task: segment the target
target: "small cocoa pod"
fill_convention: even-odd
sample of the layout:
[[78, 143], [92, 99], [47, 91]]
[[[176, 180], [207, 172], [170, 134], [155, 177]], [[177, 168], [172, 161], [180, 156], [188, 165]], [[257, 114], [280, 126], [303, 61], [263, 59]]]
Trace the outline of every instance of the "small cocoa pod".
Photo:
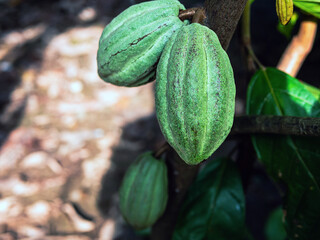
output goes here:
[[290, 20], [293, 14], [293, 0], [276, 0], [276, 11], [279, 19], [282, 25], [286, 25]]
[[179, 10], [185, 10], [184, 6], [176, 0], [157, 0], [142, 3], [131, 6], [111, 21], [105, 28], [100, 38], [97, 57], [98, 69], [98, 73], [101, 78], [107, 82], [120, 86], [125, 86], [129, 87], [138, 86], [146, 83], [155, 79], [155, 73], [156, 65], [160, 57], [162, 51], [167, 41], [175, 31], [185, 24], [178, 18]]
[[146, 152], [138, 157], [132, 165], [128, 169], [124, 177], [120, 190], [120, 210], [125, 220], [136, 229], [143, 229], [152, 226], [163, 213], [166, 207], [168, 196], [168, 189], [167, 168], [165, 163], [163, 160], [159, 160], [153, 157], [151, 152]]
[[222, 47], [216, 34], [208, 28], [197, 23], [180, 28], [171, 38], [168, 42], [160, 59], [157, 70], [156, 91], [156, 112], [160, 127], [164, 136], [168, 142], [185, 162], [189, 164], [197, 164], [203, 160], [208, 158], [222, 143], [229, 133], [233, 123], [235, 99], [235, 86], [232, 67], [226, 53]]

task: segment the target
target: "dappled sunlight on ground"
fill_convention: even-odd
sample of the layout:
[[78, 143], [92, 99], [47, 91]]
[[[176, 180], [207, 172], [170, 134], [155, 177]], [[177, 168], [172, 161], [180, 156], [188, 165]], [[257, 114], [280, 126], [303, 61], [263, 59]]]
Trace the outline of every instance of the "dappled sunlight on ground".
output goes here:
[[[114, 182], [119, 182], [118, 173], [108, 178], [112, 191], [108, 192], [108, 186], [104, 190], [104, 198], [109, 199], [105, 207], [100, 200], [99, 205], [106, 210], [103, 217], [97, 206], [103, 176], [114, 166], [112, 160], [114, 146], [127, 148], [134, 151], [141, 151], [141, 146], [134, 140], [122, 140], [122, 128], [129, 123], [153, 113], [154, 109], [153, 84], [135, 88], [116, 87], [103, 82], [97, 75], [96, 58], [99, 37], [103, 29], [102, 24], [92, 23], [86, 26], [67, 27], [66, 31], [59, 32], [55, 26], [51, 26], [49, 22], [22, 29], [11, 30], [0, 34], [0, 65], [2, 77], [1, 87], [14, 85], [7, 91], [8, 99], [1, 102], [0, 123], [0, 137], [2, 145], [0, 149], [0, 239], [32, 238], [41, 239], [112, 239], [121, 235], [123, 220], [119, 213], [117, 205], [117, 194], [112, 186]], [[79, 22], [96, 18], [94, 7], [84, 7], [77, 15]], [[129, 158], [119, 171], [121, 176], [132, 159]]]

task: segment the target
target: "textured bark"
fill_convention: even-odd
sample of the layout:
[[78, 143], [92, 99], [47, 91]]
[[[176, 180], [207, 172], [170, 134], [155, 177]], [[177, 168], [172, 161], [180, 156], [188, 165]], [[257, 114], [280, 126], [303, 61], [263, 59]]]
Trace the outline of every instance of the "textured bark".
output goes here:
[[207, 14], [207, 18], [206, 25], [212, 29], [218, 36], [221, 44], [224, 49], [227, 49], [230, 41], [236, 28], [236, 27], [245, 7], [247, 0], [205, 0], [205, 7]]
[[244, 116], [240, 117], [236, 117], [234, 123], [233, 127], [231, 131], [231, 135], [240, 134], [277, 134], [286, 135], [307, 136], [311, 136], [315, 137], [320, 136], [320, 118], [302, 117], [280, 116]]
[[[176, 221], [178, 216], [179, 209], [189, 187], [197, 174], [200, 165], [195, 166], [191, 166], [184, 163], [173, 149], [168, 155], [167, 160], [169, 179], [169, 198], [166, 211], [163, 215], [152, 228], [151, 240], [167, 240], [171, 239]], [[232, 37], [246, 3], [246, 0], [206, 0], [205, 5], [205, 9], [207, 16], [205, 21], [206, 25], [216, 32], [223, 47], [226, 50]]]
[[191, 166], [193, 165], [187, 165], [177, 154], [172, 148], [167, 157], [167, 162], [169, 182], [169, 197], [167, 207], [162, 217], [153, 226], [151, 240], [166, 240], [171, 239], [179, 211], [179, 208], [186, 194], [189, 187], [193, 181], [197, 174], [200, 165]]

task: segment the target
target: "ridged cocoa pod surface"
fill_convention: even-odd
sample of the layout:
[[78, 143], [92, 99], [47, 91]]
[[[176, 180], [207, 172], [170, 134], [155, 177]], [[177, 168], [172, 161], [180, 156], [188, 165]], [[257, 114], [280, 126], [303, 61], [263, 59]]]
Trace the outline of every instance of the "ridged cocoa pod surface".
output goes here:
[[132, 87], [141, 85], [149, 82], [155, 79], [155, 70], [162, 51], [167, 41], [175, 31], [185, 24], [178, 18], [179, 11], [185, 9], [183, 5], [176, 0], [155, 0], [134, 5], [128, 8], [115, 18], [105, 28], [100, 38], [97, 59], [99, 76], [105, 81], [114, 85]]
[[211, 156], [214, 151], [221, 145], [229, 133], [233, 123], [235, 99], [235, 86], [232, 67], [226, 53], [222, 47], [216, 34], [208, 28], [194, 22], [193, 24], [180, 28], [172, 37], [167, 44], [162, 55], [157, 68], [156, 87], [156, 112], [160, 127], [167, 141], [187, 164], [197, 164]]
[[165, 162], [162, 160], [157, 159], [153, 157], [151, 152], [146, 152], [138, 157], [132, 165], [128, 168], [120, 188], [120, 209], [123, 216], [126, 221], [137, 230], [144, 229], [153, 225], [163, 213], [166, 207], [168, 196], [168, 189], [167, 168]]
[[281, 24], [286, 25], [290, 20], [293, 14], [293, 0], [276, 0], [276, 11], [279, 19], [281, 23]]

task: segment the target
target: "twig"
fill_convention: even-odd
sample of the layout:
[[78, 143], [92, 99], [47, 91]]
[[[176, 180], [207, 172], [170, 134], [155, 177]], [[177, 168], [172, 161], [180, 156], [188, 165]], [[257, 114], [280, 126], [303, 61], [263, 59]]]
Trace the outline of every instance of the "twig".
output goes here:
[[256, 56], [253, 50], [251, 43], [251, 34], [250, 25], [251, 7], [251, 3], [249, 0], [246, 4], [243, 14], [241, 22], [241, 27], [242, 33], [241, 31], [242, 37], [242, 41], [246, 49], [248, 54], [247, 57], [248, 70], [251, 72], [255, 72], [256, 70], [256, 66], [255, 68], [254, 61], [259, 67], [259, 68], [263, 69], [266, 67], [264, 67]]
[[280, 60], [278, 64], [277, 68], [287, 73], [292, 76], [296, 76], [300, 69], [304, 61], [311, 50], [313, 46], [314, 41], [317, 29], [317, 21], [313, 18], [309, 18], [301, 22], [300, 28], [298, 34], [295, 36], [287, 47]]
[[191, 20], [192, 20], [193, 17], [195, 13], [198, 8], [191, 8], [189, 9], [183, 10], [179, 12], [179, 17], [181, 21], [188, 20], [186, 19]]
[[251, 11], [251, 1], [248, 1], [246, 4], [241, 20], [241, 26], [242, 40], [245, 45], [250, 45], [251, 43], [251, 29], [250, 25]]
[[[241, 35], [243, 44], [247, 51], [248, 51], [249, 46], [251, 46], [251, 30], [250, 26], [251, 10], [251, 1], [248, 1], [245, 7], [241, 20]], [[250, 54], [246, 54], [247, 60], [247, 67], [250, 72], [254, 73], [256, 70], [256, 66], [254, 65], [254, 61], [252, 55]]]
[[320, 137], [320, 118], [303, 117], [281, 116], [261, 116], [245, 116], [235, 117], [234, 123], [233, 127], [231, 131], [231, 135], [242, 134], [271, 134], [290, 135], [301, 136]]
[[156, 149], [158, 150], [154, 152], [153, 156], [157, 159], [159, 159], [164, 152], [169, 151], [170, 147], [170, 145], [166, 142], [158, 149]]

